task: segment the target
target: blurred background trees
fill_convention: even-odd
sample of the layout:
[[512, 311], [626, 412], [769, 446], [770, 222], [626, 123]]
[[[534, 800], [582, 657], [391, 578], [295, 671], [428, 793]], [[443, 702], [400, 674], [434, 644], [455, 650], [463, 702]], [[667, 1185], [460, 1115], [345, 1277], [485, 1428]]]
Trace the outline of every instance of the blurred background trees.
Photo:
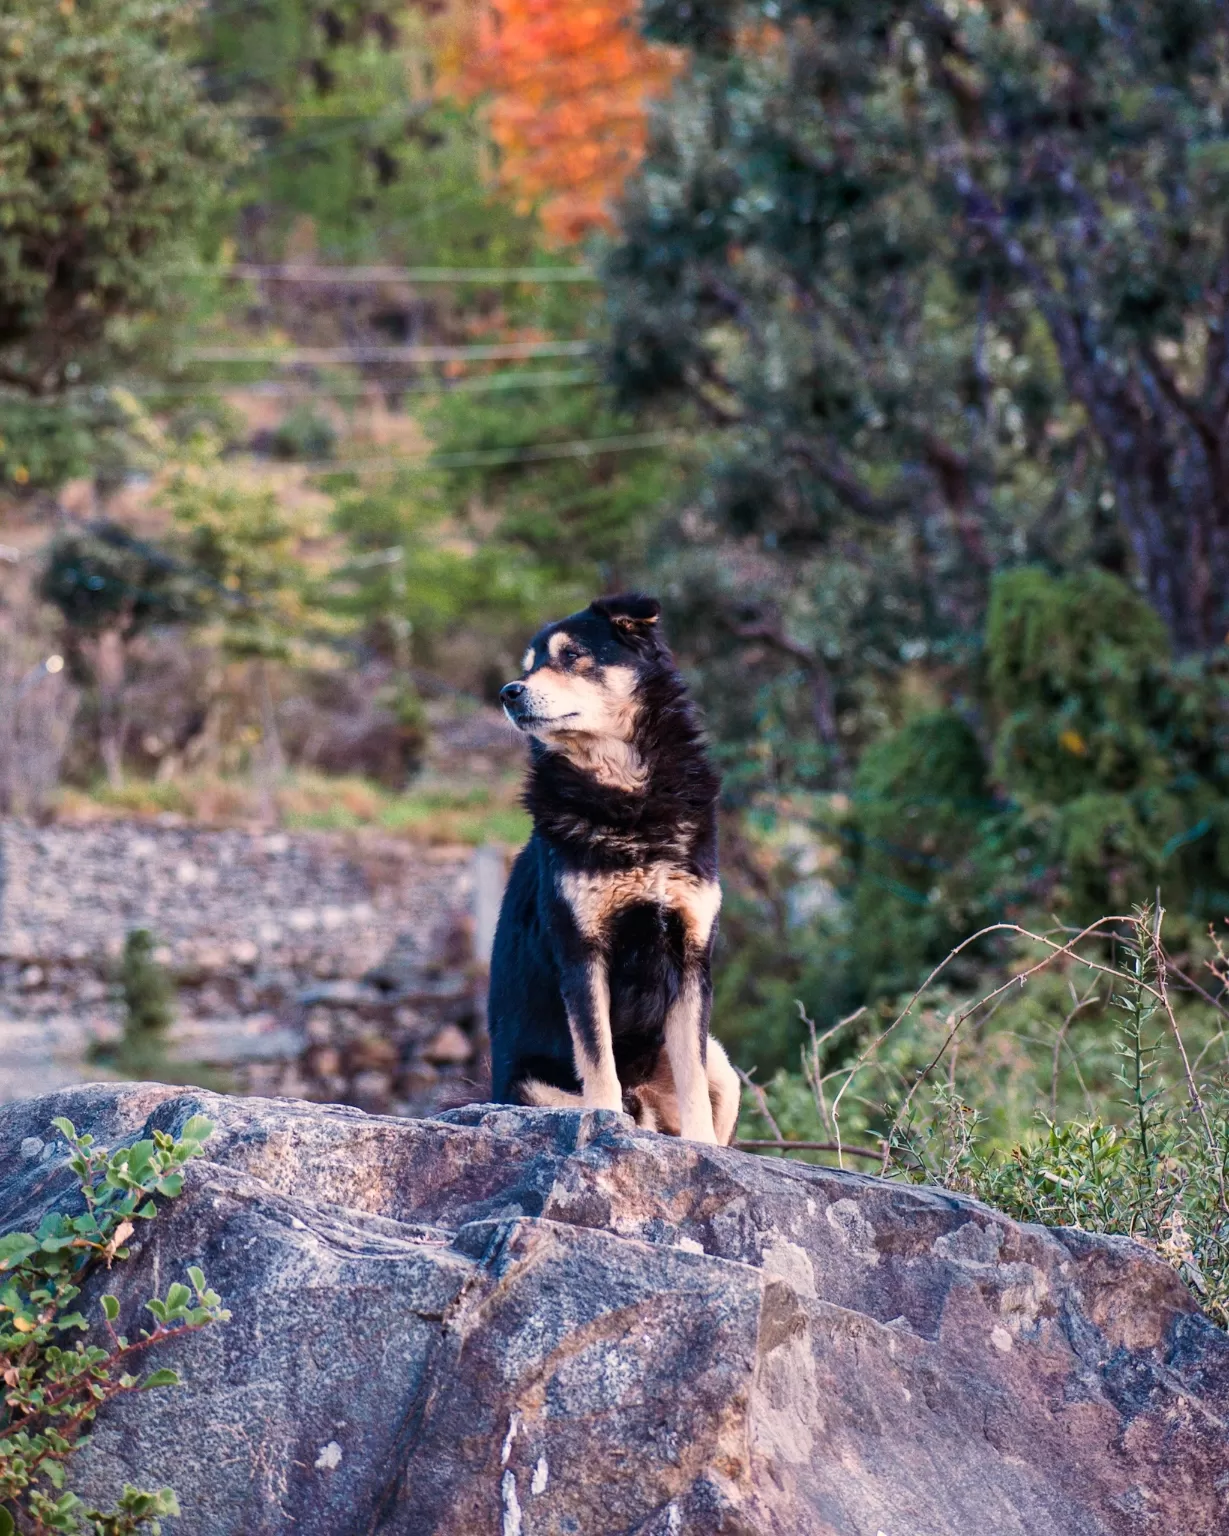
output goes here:
[[[490, 710], [530, 631], [606, 587], [658, 589], [724, 771], [726, 897], [717, 983], [718, 1031], [772, 1089], [782, 1122], [804, 1126], [812, 1099], [796, 1069], [812, 1020], [820, 1070], [855, 1053], [873, 1022], [970, 933], [1004, 918], [1076, 924], [1162, 893], [1179, 957], [1194, 967], [1229, 909], [1225, 671], [1229, 562], [1225, 16], [1211, 2], [991, 5], [903, 0], [565, 6], [554, 0], [350, 0], [168, 5], [144, 0], [9, 6], [0, 32], [0, 444], [1, 634], [15, 690], [49, 686], [44, 657], [63, 653], [64, 788], [43, 802], [191, 814], [204, 805], [333, 825], [344, 815], [422, 828], [422, 805], [464, 807], [470, 835], [518, 836], [515, 757]], [[1016, 962], [1001, 933], [964, 950], [937, 985], [953, 995]], [[934, 1054], [929, 1024], [893, 1035], [894, 1072]], [[1023, 998], [994, 1016], [993, 1051], [1034, 1028]], [[1104, 1013], [1089, 1005], [1061, 1038], [1092, 1038]]]

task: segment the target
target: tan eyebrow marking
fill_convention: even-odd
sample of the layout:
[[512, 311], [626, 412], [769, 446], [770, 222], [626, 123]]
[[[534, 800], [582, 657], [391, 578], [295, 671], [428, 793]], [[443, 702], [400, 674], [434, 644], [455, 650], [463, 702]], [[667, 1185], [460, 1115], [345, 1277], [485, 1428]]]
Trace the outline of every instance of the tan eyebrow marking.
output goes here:
[[557, 631], [551, 638], [548, 644], [548, 651], [552, 660], [557, 660], [563, 647], [571, 642], [571, 638], [565, 631]]
[[522, 671], [529, 672], [532, 668], [534, 657], [534, 649], [531, 644], [526, 650], [522, 658]]

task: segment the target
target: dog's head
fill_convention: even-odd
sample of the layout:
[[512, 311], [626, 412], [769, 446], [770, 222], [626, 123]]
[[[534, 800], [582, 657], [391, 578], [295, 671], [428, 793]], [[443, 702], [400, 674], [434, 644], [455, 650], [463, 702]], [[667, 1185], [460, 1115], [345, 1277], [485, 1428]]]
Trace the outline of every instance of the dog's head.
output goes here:
[[499, 697], [509, 719], [520, 731], [550, 745], [566, 747], [569, 740], [582, 737], [627, 743], [632, 740], [639, 706], [637, 695], [643, 679], [667, 654], [658, 629], [660, 603], [637, 593], [595, 600], [588, 608], [541, 629], [524, 653], [522, 677], [504, 686]]

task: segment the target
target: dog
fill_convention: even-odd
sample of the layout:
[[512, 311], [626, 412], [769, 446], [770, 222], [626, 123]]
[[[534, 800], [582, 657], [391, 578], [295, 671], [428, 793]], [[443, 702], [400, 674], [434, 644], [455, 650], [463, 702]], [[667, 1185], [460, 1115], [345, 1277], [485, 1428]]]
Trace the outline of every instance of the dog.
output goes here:
[[533, 818], [533, 835], [516, 860], [503, 898], [492, 954], [488, 1009], [494, 1099], [498, 1102], [625, 1111], [641, 1126], [703, 1142], [729, 1144], [738, 1118], [739, 1080], [721, 1046], [709, 1036], [712, 954], [721, 897], [717, 857], [718, 777], [708, 758], [697, 717], [660, 628], [658, 601], [635, 593], [594, 600], [589, 607], [538, 631], [523, 656], [521, 678], [504, 686], [499, 697], [509, 721], [532, 741], [523, 803]]

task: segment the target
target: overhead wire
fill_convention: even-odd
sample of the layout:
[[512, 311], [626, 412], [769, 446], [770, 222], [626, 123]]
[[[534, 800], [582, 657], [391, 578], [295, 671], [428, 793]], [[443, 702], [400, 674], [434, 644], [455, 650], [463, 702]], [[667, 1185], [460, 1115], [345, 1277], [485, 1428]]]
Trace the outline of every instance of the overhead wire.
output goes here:
[[186, 275], [214, 276], [233, 279], [347, 285], [398, 281], [432, 284], [570, 283], [595, 284], [600, 280], [592, 270], [577, 266], [555, 267], [404, 267], [388, 265], [333, 266], [301, 263], [270, 264], [238, 262], [226, 267], [195, 265], [172, 266], [163, 270]]
[[440, 454], [429, 450], [420, 454], [388, 455], [367, 458], [284, 461], [287, 467], [298, 467], [312, 473], [326, 473], [394, 469], [433, 471], [448, 469], [509, 466], [572, 458], [576, 459], [669, 446], [682, 440], [684, 434], [673, 429], [614, 437], [572, 440], [563, 442], [521, 445], [508, 449], [476, 450]]
[[500, 393], [525, 388], [579, 387], [601, 384], [601, 376], [589, 370], [513, 370], [476, 378], [452, 380], [437, 378], [427, 381], [392, 382], [377, 380], [331, 384], [298, 382], [287, 384], [263, 379], [251, 382], [205, 381], [194, 384], [167, 384], [145, 383], [123, 386], [127, 392], [139, 398], [169, 396], [196, 397], [214, 392], [233, 394], [247, 393], [280, 398], [357, 398], [387, 388], [402, 394]]
[[457, 346], [412, 345], [336, 347], [302, 347], [294, 348], [221, 346], [194, 348], [182, 354], [185, 361], [202, 362], [270, 362], [281, 366], [357, 362], [404, 362], [413, 363], [489, 361], [589, 355], [594, 349], [589, 341], [567, 341], [494, 343]]

